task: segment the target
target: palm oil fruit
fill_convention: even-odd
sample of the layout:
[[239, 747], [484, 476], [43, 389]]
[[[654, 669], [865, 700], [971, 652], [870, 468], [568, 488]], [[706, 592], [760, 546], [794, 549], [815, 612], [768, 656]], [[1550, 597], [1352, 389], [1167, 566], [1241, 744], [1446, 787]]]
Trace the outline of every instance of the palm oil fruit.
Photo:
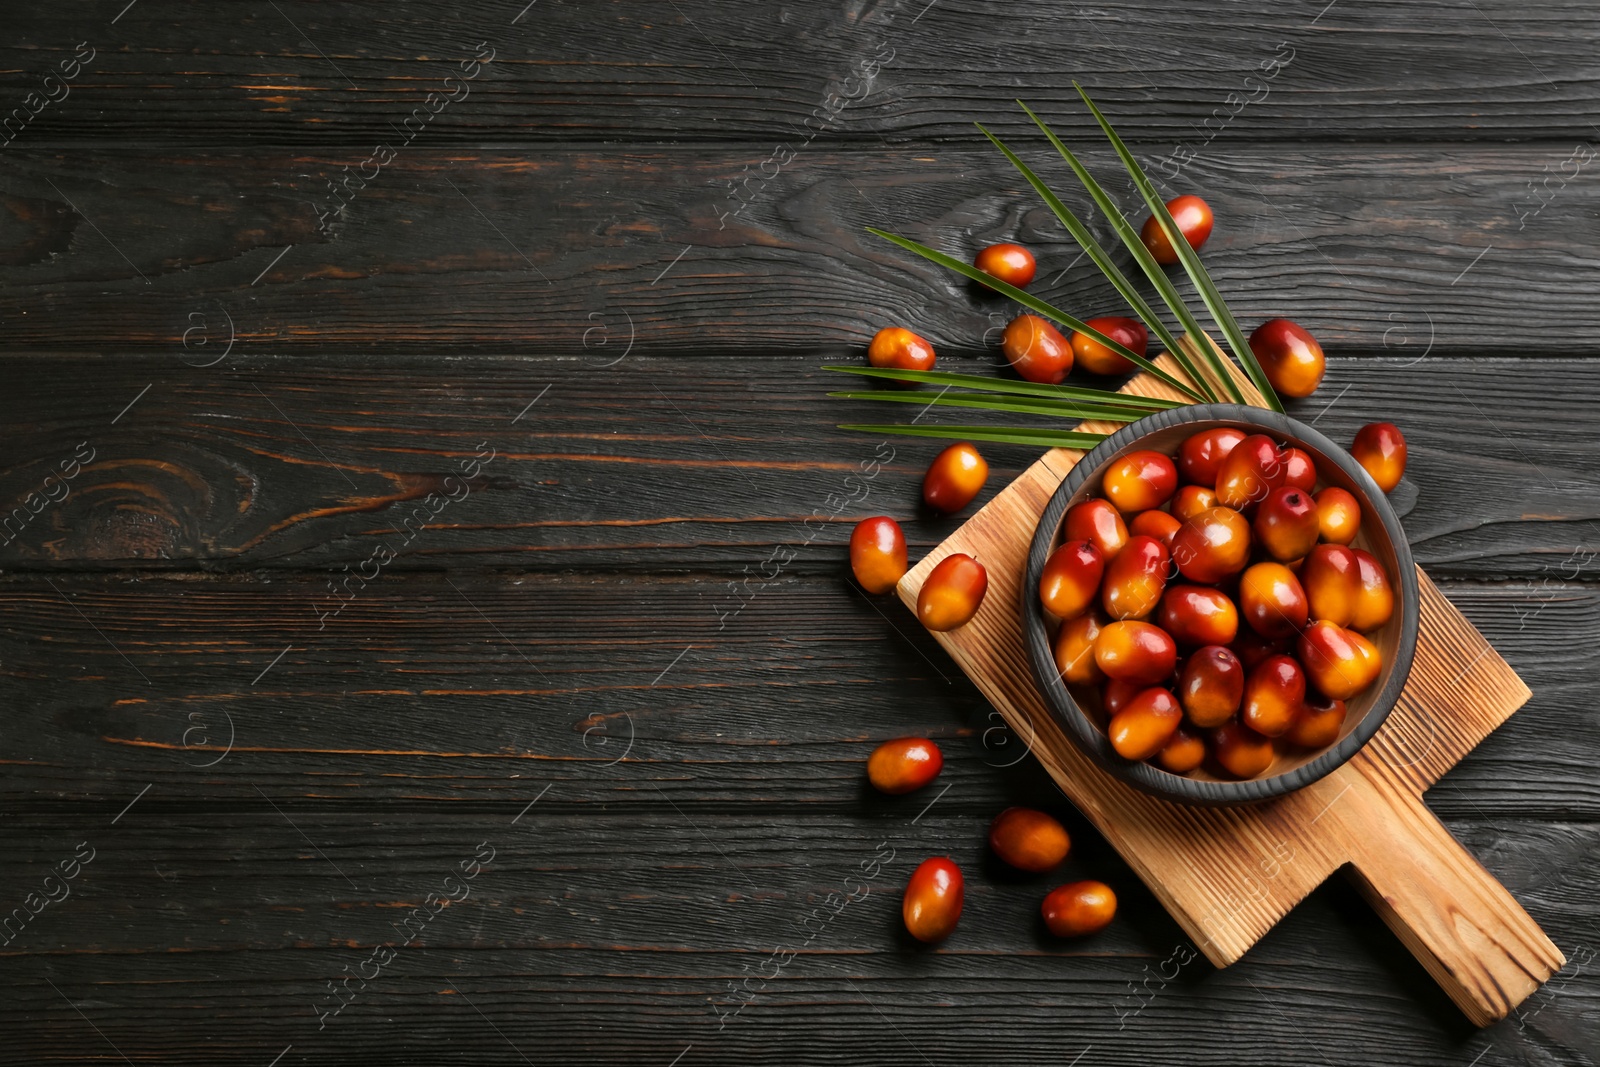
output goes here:
[[1360, 564], [1354, 550], [1342, 545], [1318, 544], [1307, 556], [1298, 576], [1307, 597], [1310, 618], [1330, 622], [1342, 627], [1350, 625], [1355, 615], [1356, 605], [1360, 592]]
[[1288, 319], [1276, 318], [1263, 323], [1249, 337], [1249, 346], [1274, 390], [1281, 395], [1299, 398], [1310, 396], [1321, 382], [1326, 370], [1326, 359], [1321, 346], [1308, 331]]
[[1208, 728], [1220, 726], [1234, 716], [1240, 707], [1244, 696], [1247, 676], [1245, 667], [1231, 649], [1212, 644], [1196, 650], [1186, 660], [1178, 684], [1178, 696], [1188, 721], [1197, 727]]
[[1169, 690], [1158, 687], [1149, 687], [1140, 692], [1111, 718], [1108, 728], [1110, 743], [1120, 756], [1132, 761], [1141, 761], [1156, 755], [1167, 744], [1182, 721], [1182, 708]]
[[1137, 450], [1119, 457], [1106, 470], [1102, 477], [1102, 491], [1111, 504], [1124, 514], [1134, 513], [1158, 507], [1170, 499], [1177, 487], [1177, 469], [1171, 458], [1162, 453], [1151, 450]]
[[1392, 616], [1394, 605], [1394, 594], [1385, 570], [1373, 554], [1357, 548], [1354, 552], [1358, 565], [1358, 585], [1349, 628], [1362, 632], [1368, 632], [1381, 626]]
[[1179, 446], [1178, 465], [1182, 479], [1188, 484], [1214, 489], [1222, 462], [1235, 446], [1248, 436], [1244, 431], [1231, 427], [1220, 427], [1194, 433]]
[[1156, 509], [1151, 509], [1137, 514], [1127, 524], [1131, 535], [1140, 535], [1152, 537], [1169, 547], [1174, 536], [1182, 524], [1181, 520], [1170, 513]]
[[1227, 646], [1237, 655], [1246, 670], [1251, 670], [1261, 662], [1272, 655], [1283, 654], [1293, 649], [1293, 642], [1280, 639], [1269, 640], [1247, 625], [1240, 628], [1237, 638]]
[[1254, 434], [1247, 437], [1230, 450], [1219, 466], [1215, 491], [1219, 505], [1239, 510], [1251, 508], [1262, 501], [1273, 489], [1283, 485], [1286, 472], [1279, 445], [1271, 438], [1263, 434]]
[[1102, 607], [1112, 619], [1141, 619], [1153, 612], [1161, 600], [1170, 563], [1169, 551], [1161, 542], [1149, 536], [1132, 536], [1122, 551], [1105, 567], [1102, 591]]
[[1058, 619], [1070, 619], [1080, 614], [1094, 602], [1099, 591], [1105, 567], [1104, 558], [1096, 547], [1088, 541], [1070, 541], [1056, 548], [1047, 560], [1040, 578], [1039, 595], [1042, 606]]
[[911, 737], [886, 741], [873, 750], [867, 761], [867, 772], [870, 783], [881, 792], [893, 795], [908, 793], [924, 786], [940, 773], [943, 763], [942, 752], [933, 741], [924, 738]]
[[1325, 697], [1314, 692], [1309, 692], [1300, 713], [1283, 737], [1286, 742], [1303, 748], [1320, 749], [1329, 746], [1337, 740], [1348, 711], [1344, 701]]
[[923, 371], [931, 370], [935, 361], [935, 353], [930, 343], [910, 330], [900, 327], [887, 327], [878, 331], [869, 346], [868, 359], [871, 367]]
[[[1122, 355], [1081, 331], [1074, 331], [1070, 341], [1078, 367], [1099, 375], [1121, 375], [1136, 370], [1135, 364]], [[1148, 333], [1143, 324], [1132, 318], [1108, 316], [1088, 319], [1084, 324], [1122, 345], [1141, 358], [1147, 354]]]
[[1257, 733], [1267, 737], [1277, 737], [1288, 731], [1300, 713], [1306, 696], [1306, 675], [1300, 664], [1290, 656], [1281, 655], [1268, 658], [1249, 673], [1239, 720]]
[[[1209, 205], [1197, 195], [1182, 195], [1166, 202], [1166, 207], [1179, 233], [1194, 250], [1198, 251], [1211, 234], [1214, 226], [1214, 215]], [[1162, 265], [1173, 265], [1180, 262], [1179, 255], [1157, 217], [1153, 215], [1142, 224], [1141, 239], [1153, 258]]]
[[958, 866], [949, 857], [932, 857], [922, 862], [911, 875], [904, 894], [902, 913], [907, 931], [915, 938], [926, 943], [937, 943], [947, 938], [955, 929], [964, 904], [964, 879]]
[[1259, 776], [1272, 764], [1276, 754], [1271, 740], [1236, 720], [1224, 724], [1213, 731], [1211, 740], [1212, 752], [1218, 765], [1228, 774], [1238, 779], [1247, 779]]
[[988, 464], [974, 446], [966, 442], [959, 442], [949, 446], [938, 454], [928, 468], [923, 481], [923, 499], [930, 507], [944, 514], [952, 514], [965, 508], [982, 490], [988, 475]]
[[1312, 685], [1325, 696], [1339, 700], [1347, 700], [1368, 687], [1375, 680], [1381, 669], [1381, 656], [1375, 646], [1360, 634], [1328, 621], [1316, 621], [1306, 628], [1298, 643], [1299, 658]]
[[1253, 564], [1244, 571], [1240, 578], [1238, 607], [1241, 615], [1250, 627], [1267, 639], [1282, 639], [1297, 635], [1304, 629], [1309, 617], [1309, 608], [1307, 596], [1297, 577], [1283, 564], [1269, 561]]
[[1174, 537], [1170, 552], [1177, 569], [1186, 579], [1202, 584], [1214, 584], [1244, 569], [1249, 560], [1252, 537], [1249, 524], [1241, 513], [1228, 507], [1217, 506], [1209, 509], [1187, 520]]
[[1137, 620], [1120, 620], [1105, 624], [1095, 642], [1095, 660], [1101, 671], [1111, 679], [1146, 685], [1155, 685], [1171, 676], [1176, 666], [1177, 648], [1171, 636], [1157, 626]]
[[1012, 320], [1003, 331], [1002, 352], [1014, 370], [1026, 381], [1042, 384], [1059, 384], [1073, 368], [1074, 356], [1071, 345], [1051, 323], [1037, 315], [1023, 314]]
[[1228, 645], [1238, 633], [1239, 617], [1237, 606], [1225, 593], [1211, 587], [1183, 584], [1171, 586], [1164, 592], [1156, 621], [1180, 646]]
[[1053, 648], [1055, 661], [1064, 681], [1070, 685], [1085, 686], [1101, 683], [1105, 678], [1094, 658], [1094, 644], [1106, 620], [1095, 611], [1087, 611], [1066, 621], [1059, 628]]
[[1399, 429], [1393, 423], [1381, 422], [1365, 425], [1359, 430], [1351, 446], [1350, 453], [1385, 493], [1391, 492], [1404, 476], [1407, 459], [1407, 445]]
[[1181, 724], [1155, 758], [1157, 764], [1169, 772], [1182, 775], [1187, 774], [1201, 765], [1206, 753], [1204, 739], [1200, 734]]
[[1108, 716], [1114, 716], [1149, 686], [1141, 682], [1133, 682], [1121, 679], [1108, 679], [1101, 689], [1101, 700], [1103, 709]]
[[1315, 495], [1321, 540], [1332, 544], [1347, 545], [1353, 542], [1359, 530], [1361, 521], [1361, 511], [1359, 503], [1354, 495], [1342, 488], [1329, 486]]
[[1297, 447], [1290, 447], [1282, 451], [1281, 456], [1283, 467], [1283, 482], [1285, 486], [1299, 488], [1309, 492], [1314, 490], [1318, 477], [1315, 462], [1306, 451]]
[[1070, 507], [1064, 517], [1063, 534], [1064, 540], [1086, 540], [1094, 544], [1108, 562], [1114, 559], [1129, 539], [1129, 532], [1120, 514], [1110, 503], [1102, 499], [1088, 499]]
[[1023, 871], [1039, 873], [1049, 870], [1065, 860], [1070, 848], [1070, 838], [1065, 828], [1058, 820], [1044, 812], [1024, 807], [1010, 807], [1003, 811], [992, 821], [989, 833], [989, 844], [996, 855], [1008, 864]]
[[1171, 501], [1171, 512], [1180, 522], [1185, 521], [1206, 510], [1217, 505], [1215, 491], [1208, 486], [1188, 484], [1178, 488]]
[[1032, 253], [1023, 246], [1013, 243], [998, 243], [981, 249], [974, 259], [974, 266], [990, 276], [1019, 288], [1025, 288], [1034, 279], [1036, 272], [1036, 260]]
[[952, 553], [940, 561], [929, 573], [918, 595], [917, 612], [919, 620], [929, 631], [943, 632], [955, 629], [969, 621], [977, 613], [987, 590], [987, 573], [983, 565], [965, 553]]
[[850, 539], [849, 554], [851, 569], [858, 583], [870, 594], [881, 595], [893, 589], [907, 570], [907, 547], [902, 529], [893, 519], [885, 516], [877, 516], [862, 520], [854, 528]]
[[1298, 487], [1286, 485], [1270, 491], [1257, 510], [1252, 526], [1256, 541], [1277, 561], [1286, 563], [1303, 558], [1316, 546], [1321, 531], [1320, 512], [1315, 499], [1308, 491]]
[[1041, 914], [1047, 928], [1053, 935], [1060, 937], [1076, 937], [1098, 932], [1111, 922], [1116, 912], [1117, 900], [1111, 888], [1100, 881], [1086, 880], [1063, 885], [1050, 892], [1044, 899], [1041, 906]]

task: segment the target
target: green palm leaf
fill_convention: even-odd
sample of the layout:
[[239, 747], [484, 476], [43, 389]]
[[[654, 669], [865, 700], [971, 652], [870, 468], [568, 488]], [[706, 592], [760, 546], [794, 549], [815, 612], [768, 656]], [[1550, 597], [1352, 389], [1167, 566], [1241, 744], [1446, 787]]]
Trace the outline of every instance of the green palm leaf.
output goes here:
[[[1114, 405], [1148, 413], [1186, 405], [1184, 401], [1147, 397], [1086, 387], [1047, 384], [951, 372], [905, 370], [853, 365], [826, 365], [821, 369], [891, 380], [903, 380], [1004, 394], [1066, 400], [1081, 400], [1103, 405]], [[915, 397], [923, 394], [906, 394]]]
[[909, 424], [885, 424], [881, 425], [839, 424], [838, 429], [867, 433], [984, 441], [1050, 447], [1089, 449], [1100, 443], [1108, 435], [1086, 432], [1023, 427], [951, 426], [940, 425], [920, 426]]

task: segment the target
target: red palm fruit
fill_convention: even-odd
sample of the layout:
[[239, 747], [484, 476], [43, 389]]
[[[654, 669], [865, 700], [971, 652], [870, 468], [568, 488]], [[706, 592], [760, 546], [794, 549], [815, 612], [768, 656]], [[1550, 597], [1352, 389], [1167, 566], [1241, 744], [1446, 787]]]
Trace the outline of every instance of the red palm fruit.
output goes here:
[[1306, 675], [1300, 664], [1291, 656], [1274, 656], [1264, 661], [1251, 671], [1246, 682], [1241, 718], [1242, 723], [1264, 736], [1275, 737], [1287, 732], [1300, 712], [1306, 696]]
[[[1178, 231], [1191, 247], [1198, 251], [1210, 236], [1214, 225], [1214, 215], [1209, 205], [1197, 195], [1182, 195], [1166, 202], [1166, 207]], [[1157, 217], [1153, 215], [1145, 221], [1141, 230], [1141, 239], [1155, 261], [1166, 266], [1180, 263], [1180, 258]]]
[[1284, 467], [1284, 485], [1300, 488], [1309, 493], [1314, 490], [1318, 477], [1315, 464], [1308, 452], [1296, 447], [1290, 447], [1283, 452], [1282, 460]]
[[1198, 649], [1186, 660], [1178, 685], [1178, 695], [1189, 721], [1197, 727], [1208, 728], [1219, 726], [1232, 717], [1239, 709], [1245, 692], [1246, 670], [1237, 656], [1229, 648], [1213, 645]]
[[1176, 665], [1177, 654], [1176, 645], [1170, 636], [1158, 627], [1142, 621], [1122, 620], [1112, 622], [1103, 627], [1095, 643], [1095, 658], [1099, 667], [1108, 677], [1150, 686], [1162, 682], [1171, 676]]
[[1303, 558], [1316, 546], [1320, 532], [1320, 513], [1314, 497], [1304, 489], [1287, 485], [1270, 491], [1258, 509], [1251, 525], [1255, 538], [1273, 558], [1281, 562], [1289, 562]]
[[1173, 515], [1157, 509], [1152, 509], [1136, 514], [1128, 524], [1129, 533], [1136, 536], [1140, 535], [1152, 537], [1170, 547], [1171, 540], [1181, 526], [1181, 521]]
[[1338, 487], [1327, 487], [1316, 494], [1315, 499], [1317, 505], [1320, 535], [1323, 540], [1333, 544], [1348, 545], [1353, 542], [1360, 528], [1361, 512], [1359, 503], [1355, 496], [1346, 490]]
[[[1077, 366], [1092, 373], [1104, 375], [1120, 375], [1129, 373], [1137, 369], [1131, 361], [1084, 333], [1076, 330], [1071, 337], [1071, 346], [1075, 354]], [[1123, 317], [1099, 317], [1085, 321], [1086, 325], [1117, 342], [1141, 357], [1146, 355], [1149, 335], [1142, 323], [1135, 319]]]
[[1377, 677], [1381, 669], [1381, 655], [1371, 643], [1360, 634], [1326, 621], [1311, 623], [1298, 641], [1299, 657], [1311, 682], [1319, 692], [1333, 699], [1347, 700], [1368, 687]]
[[1292, 651], [1294, 641], [1281, 639], [1271, 640], [1263, 637], [1251, 627], [1241, 627], [1237, 638], [1229, 644], [1230, 649], [1237, 655], [1247, 671], [1252, 669], [1268, 657]]
[[1104, 559], [1098, 549], [1088, 541], [1071, 541], [1058, 546], [1048, 558], [1042, 572], [1039, 585], [1039, 596], [1044, 609], [1059, 619], [1070, 619], [1080, 614], [1094, 602], [1100, 590], [1101, 579], [1105, 569]]
[[1086, 540], [1094, 544], [1107, 562], [1113, 560], [1129, 539], [1129, 532], [1121, 516], [1109, 502], [1101, 499], [1089, 499], [1072, 506], [1065, 515], [1063, 526], [1063, 540]]
[[867, 762], [867, 774], [872, 785], [881, 792], [893, 795], [908, 793], [924, 786], [940, 773], [943, 762], [942, 753], [934, 742], [924, 738], [911, 737], [886, 741], [873, 750]]
[[1156, 763], [1164, 769], [1175, 774], [1186, 774], [1195, 769], [1203, 762], [1206, 751], [1204, 740], [1201, 735], [1184, 725], [1180, 725], [1171, 738], [1156, 756]]
[[1222, 462], [1229, 452], [1248, 436], [1245, 431], [1231, 427], [1219, 427], [1194, 433], [1184, 441], [1179, 449], [1178, 464], [1182, 478], [1186, 483], [1214, 489]]
[[958, 866], [947, 857], [933, 857], [922, 862], [909, 879], [903, 900], [903, 921], [908, 931], [921, 942], [934, 943], [944, 940], [954, 931], [964, 905], [964, 879]]
[[1113, 716], [1123, 709], [1136, 696], [1146, 688], [1148, 684], [1117, 679], [1110, 679], [1104, 685], [1101, 696], [1102, 706], [1107, 716]]
[[971, 443], [959, 442], [947, 447], [936, 456], [926, 472], [923, 483], [923, 499], [930, 507], [943, 513], [952, 514], [966, 507], [981, 491], [986, 481], [989, 470], [987, 463]]
[[1181, 521], [1185, 521], [1204, 511], [1217, 506], [1215, 492], [1210, 487], [1197, 485], [1185, 485], [1178, 489], [1172, 500], [1171, 511], [1174, 516]]
[[1213, 731], [1211, 738], [1211, 749], [1216, 761], [1224, 771], [1236, 778], [1243, 779], [1254, 778], [1267, 770], [1275, 758], [1275, 751], [1271, 740], [1237, 721], [1231, 721]]
[[883, 516], [878, 516], [862, 520], [855, 526], [850, 540], [849, 555], [852, 571], [863, 589], [872, 594], [883, 594], [894, 588], [907, 569], [907, 549], [903, 531], [893, 519]]
[[1263, 323], [1250, 336], [1249, 345], [1273, 389], [1281, 395], [1300, 398], [1310, 396], [1321, 382], [1326, 370], [1326, 360], [1321, 346], [1308, 331], [1288, 319], [1278, 318]]
[[1356, 548], [1353, 552], [1358, 562], [1358, 586], [1349, 627], [1357, 631], [1368, 632], [1386, 623], [1392, 615], [1395, 601], [1394, 594], [1387, 575], [1380, 562], [1371, 553]]
[[1106, 470], [1102, 478], [1102, 493], [1123, 515], [1159, 507], [1171, 497], [1177, 486], [1177, 469], [1171, 458], [1155, 450], [1137, 450], [1119, 457]]
[[977, 612], [987, 590], [987, 574], [984, 566], [965, 553], [953, 553], [939, 562], [928, 575], [919, 593], [917, 609], [919, 620], [929, 630], [939, 632], [952, 630], [968, 622]]
[[1094, 658], [1093, 645], [1105, 621], [1096, 611], [1088, 611], [1062, 623], [1054, 644], [1054, 658], [1065, 682], [1071, 685], [1087, 686], [1099, 683], [1105, 679]]
[[1182, 721], [1182, 710], [1170, 691], [1159, 687], [1150, 687], [1142, 691], [1111, 718], [1107, 732], [1112, 746], [1123, 758], [1135, 761], [1147, 759], [1157, 754], [1171, 738]]
[[1349, 625], [1354, 617], [1360, 586], [1359, 560], [1353, 549], [1340, 545], [1320, 544], [1306, 556], [1299, 578], [1307, 596], [1310, 618], [1330, 622], [1342, 627]]
[[1250, 627], [1269, 640], [1288, 638], [1298, 634], [1306, 625], [1309, 611], [1306, 593], [1295, 575], [1283, 563], [1263, 562], [1248, 567], [1241, 576], [1239, 588], [1239, 610]]
[[989, 832], [989, 843], [995, 854], [1010, 865], [1021, 870], [1037, 873], [1049, 870], [1064, 860], [1070, 850], [1070, 839], [1063, 825], [1048, 813], [1024, 807], [1010, 807], [1001, 812], [992, 822]]
[[1229, 452], [1219, 468], [1215, 490], [1219, 505], [1242, 510], [1260, 503], [1273, 489], [1283, 485], [1286, 473], [1283, 455], [1275, 441], [1264, 434], [1254, 434], [1247, 437]]
[[1210, 587], [1191, 585], [1172, 585], [1163, 595], [1157, 621], [1179, 644], [1190, 646], [1225, 645], [1233, 641], [1239, 630], [1239, 614], [1234, 602], [1221, 591]]
[[1408, 450], [1405, 440], [1398, 427], [1391, 423], [1382, 422], [1365, 425], [1359, 430], [1350, 449], [1351, 454], [1372, 477], [1382, 491], [1389, 493], [1399, 483], [1405, 471]]
[[1241, 513], [1230, 508], [1218, 506], [1207, 510], [1187, 520], [1174, 537], [1171, 549], [1171, 556], [1180, 573], [1191, 581], [1203, 584], [1214, 584], [1242, 570], [1248, 561], [1251, 543], [1250, 526]]
[[930, 343], [911, 331], [902, 327], [887, 327], [878, 331], [868, 348], [868, 362], [874, 367], [922, 371], [932, 370], [935, 360], [935, 352]]
[[1053, 935], [1060, 937], [1072, 937], [1088, 935], [1103, 929], [1114, 917], [1117, 905], [1116, 898], [1110, 887], [1101, 882], [1086, 880], [1063, 885], [1052, 891], [1045, 897], [1041, 905], [1041, 914], [1047, 927]]
[[999, 243], [986, 247], [978, 252], [974, 260], [974, 266], [993, 277], [1019, 288], [1024, 288], [1034, 279], [1036, 272], [1036, 260], [1032, 253], [1023, 246], [1013, 243]]
[[1170, 565], [1168, 549], [1159, 541], [1150, 536], [1132, 536], [1120, 554], [1106, 567], [1102, 595], [1102, 605], [1107, 614], [1116, 619], [1141, 619], [1154, 611], [1161, 599]]
[[1024, 314], [1012, 320], [1004, 330], [1002, 340], [1002, 351], [1011, 366], [1024, 380], [1042, 384], [1059, 384], [1072, 369], [1074, 361], [1073, 351], [1067, 339], [1048, 321], [1036, 315]]
[[1347, 713], [1345, 702], [1325, 697], [1315, 692], [1309, 692], [1301, 711], [1290, 728], [1283, 736], [1284, 740], [1294, 745], [1314, 749], [1327, 747], [1337, 740]]

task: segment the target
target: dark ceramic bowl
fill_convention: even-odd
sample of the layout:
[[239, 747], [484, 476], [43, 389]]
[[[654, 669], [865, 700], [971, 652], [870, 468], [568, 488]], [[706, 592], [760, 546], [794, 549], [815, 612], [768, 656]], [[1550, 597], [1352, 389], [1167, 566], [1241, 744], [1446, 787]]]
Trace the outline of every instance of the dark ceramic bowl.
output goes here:
[[[1031, 666], [1048, 708], [1075, 745], [1116, 777], [1147, 793], [1175, 801], [1206, 805], [1241, 804], [1280, 796], [1318, 780], [1352, 757], [1379, 729], [1400, 695], [1412, 664], [1419, 623], [1419, 589], [1411, 553], [1394, 509], [1364, 469], [1343, 449], [1310, 426], [1269, 410], [1232, 404], [1185, 406], [1160, 412], [1123, 427], [1087, 454], [1072, 470], [1047, 505], [1032, 540], [1022, 590], [1024, 641]], [[1383, 668], [1376, 682], [1347, 702], [1347, 717], [1338, 740], [1326, 749], [1305, 753], [1281, 753], [1262, 776], [1242, 781], [1214, 777], [1202, 769], [1183, 776], [1120, 757], [1110, 745], [1098, 707], [1082, 708], [1059, 675], [1052, 651], [1057, 622], [1040, 606], [1037, 590], [1045, 561], [1059, 543], [1063, 517], [1070, 506], [1099, 494], [1102, 475], [1114, 459], [1133, 449], [1153, 449], [1173, 456], [1187, 436], [1203, 430], [1231, 426], [1249, 433], [1263, 433], [1307, 451], [1319, 473], [1317, 489], [1336, 485], [1352, 493], [1362, 506], [1362, 523], [1353, 547], [1369, 550], [1386, 569], [1395, 593], [1395, 610], [1388, 623], [1367, 635], [1382, 654]]]

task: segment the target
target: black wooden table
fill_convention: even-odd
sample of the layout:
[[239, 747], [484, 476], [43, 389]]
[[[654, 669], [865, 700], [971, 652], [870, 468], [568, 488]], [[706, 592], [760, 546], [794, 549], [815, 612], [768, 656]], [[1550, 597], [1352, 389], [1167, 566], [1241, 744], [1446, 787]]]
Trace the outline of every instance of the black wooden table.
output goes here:
[[[1592, 1064], [1600, 1061], [1596, 668], [1600, 638], [1596, 99], [1600, 89], [1600, 10], [1581, 0], [1066, 5], [1043, 0], [756, 4], [737, 0], [421, 4], [98, 0], [5, 6], [0, 76], [0, 320], [5, 324], [0, 562], [2, 1063], [382, 1064]], [[1322, 392], [1293, 410], [1339, 439], [1380, 417], [1404, 427], [1421, 496], [1406, 525], [1418, 560], [1525, 677], [1534, 700], [1429, 794], [1432, 807], [1541, 922], [1572, 962], [1505, 1024], [1474, 1031], [1342, 879], [1331, 880], [1235, 968], [1212, 970], [1108, 846], [1066, 804], [961, 674], [894, 601], [868, 601], [845, 580], [843, 542], [862, 515], [902, 516], [917, 556], [956, 526], [918, 511], [918, 479], [937, 443], [878, 441], [835, 429], [869, 410], [826, 398], [825, 362], [857, 358], [878, 326], [903, 323], [933, 340], [947, 368], [986, 369], [1008, 308], [863, 232], [883, 224], [964, 255], [994, 239], [1020, 239], [1041, 253], [1044, 293], [1084, 315], [1121, 312], [1059, 225], [970, 124], [980, 119], [1070, 185], [1011, 98], [1025, 96], [1108, 178], [1115, 165], [1071, 90], [1091, 90], [1169, 193], [1203, 192], [1220, 219], [1206, 261], [1243, 321], [1293, 317], [1333, 353]], [[1058, 811], [1074, 833], [1074, 854], [1053, 879], [1008, 876], [984, 852], [986, 822], [1012, 802]], [[897, 919], [904, 877], [931, 854], [953, 855], [970, 875], [961, 930], [937, 950], [910, 943]], [[1113, 927], [1081, 943], [1050, 940], [1036, 916], [1041, 893], [1069, 877], [1103, 877], [1123, 900]], [[871, 793], [861, 763], [881, 738], [933, 735], [949, 761], [936, 788], [899, 799]], [[1030, 449], [995, 446], [987, 497], [1032, 460]]]

